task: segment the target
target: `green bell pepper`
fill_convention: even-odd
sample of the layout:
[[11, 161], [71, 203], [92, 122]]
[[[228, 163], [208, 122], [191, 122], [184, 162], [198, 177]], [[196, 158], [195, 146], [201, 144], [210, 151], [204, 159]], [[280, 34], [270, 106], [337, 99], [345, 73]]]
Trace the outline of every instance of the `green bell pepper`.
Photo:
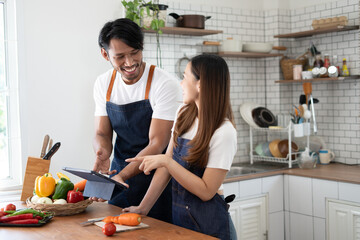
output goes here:
[[67, 192], [74, 189], [74, 184], [70, 181], [65, 178], [61, 178], [58, 182], [55, 188], [55, 191], [52, 197], [52, 199], [66, 199], [67, 197]]

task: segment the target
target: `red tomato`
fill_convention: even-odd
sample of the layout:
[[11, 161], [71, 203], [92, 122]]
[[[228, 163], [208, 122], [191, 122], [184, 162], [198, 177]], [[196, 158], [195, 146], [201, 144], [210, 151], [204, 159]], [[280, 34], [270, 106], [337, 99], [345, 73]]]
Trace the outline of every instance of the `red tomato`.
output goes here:
[[6, 204], [5, 211], [7, 211], [16, 210], [16, 206], [13, 204], [8, 204], [7, 206]]
[[102, 231], [105, 235], [109, 236], [113, 235], [116, 231], [116, 226], [112, 223], [107, 223], [102, 227]]

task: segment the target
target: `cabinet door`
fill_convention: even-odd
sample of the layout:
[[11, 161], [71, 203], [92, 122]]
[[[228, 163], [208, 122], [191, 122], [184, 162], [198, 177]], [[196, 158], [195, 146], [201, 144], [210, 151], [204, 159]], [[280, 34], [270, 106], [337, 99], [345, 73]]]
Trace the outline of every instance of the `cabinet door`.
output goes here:
[[236, 201], [231, 203], [230, 210], [230, 214], [234, 223], [237, 233], [238, 240], [261, 240], [266, 239], [267, 231], [267, 207], [266, 196], [256, 198]]
[[329, 201], [328, 204], [327, 224], [328, 228], [328, 240], [351, 240], [355, 239], [356, 240], [360, 240], [360, 206], [350, 203], [337, 202]]

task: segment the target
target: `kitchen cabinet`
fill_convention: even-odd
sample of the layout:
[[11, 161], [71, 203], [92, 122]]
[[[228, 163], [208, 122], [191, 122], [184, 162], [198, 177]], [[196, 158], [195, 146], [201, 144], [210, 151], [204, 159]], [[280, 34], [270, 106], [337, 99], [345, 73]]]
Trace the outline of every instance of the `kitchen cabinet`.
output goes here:
[[258, 197], [244, 200], [238, 200], [231, 203], [230, 206], [229, 212], [235, 226], [236, 231], [238, 240], [255, 239], [261, 240], [263, 239], [267, 239], [267, 197], [265, 196]]
[[329, 200], [327, 204], [328, 213], [326, 221], [327, 221], [328, 234], [327, 237], [328, 240], [336, 240], [340, 239], [343, 240], [347, 240], [360, 239], [360, 204], [350, 203], [352, 202], [333, 201]]
[[[277, 175], [275, 176], [265, 177], [241, 181], [232, 182], [224, 184], [224, 192], [225, 196], [232, 194], [237, 195], [234, 201], [230, 203], [229, 213], [236, 228], [238, 239], [257, 239], [284, 240], [284, 229], [283, 180], [283, 175]], [[249, 238], [250, 235], [256, 236], [253, 238]]]

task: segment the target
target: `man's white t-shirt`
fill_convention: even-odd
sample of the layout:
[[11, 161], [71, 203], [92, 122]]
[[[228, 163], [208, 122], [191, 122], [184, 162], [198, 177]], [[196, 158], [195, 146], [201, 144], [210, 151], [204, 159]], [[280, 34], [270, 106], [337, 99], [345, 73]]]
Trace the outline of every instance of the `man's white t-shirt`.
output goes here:
[[[175, 119], [176, 110], [182, 102], [182, 93], [180, 85], [177, 79], [170, 74], [160, 68], [156, 67], [154, 71], [153, 77], [149, 94], [150, 103], [153, 111], [152, 118], [154, 118], [172, 121]], [[146, 64], [142, 77], [135, 83], [131, 85], [126, 84], [121, 78], [121, 74], [117, 72], [112, 91], [110, 101], [115, 104], [122, 105], [146, 99], [145, 98], [145, 93], [149, 70], [150, 68], [150, 64]], [[109, 69], [108, 71], [98, 77], [96, 80], [93, 93], [95, 102], [95, 116], [107, 116], [106, 105], [106, 95], [113, 71], [113, 69]]]
[[[208, 162], [206, 168], [213, 168], [224, 169], [229, 171], [231, 167], [233, 160], [237, 150], [237, 134], [236, 130], [232, 124], [229, 120], [225, 120], [220, 127], [216, 129], [210, 141], [209, 146], [209, 155]], [[187, 132], [180, 136], [181, 137], [190, 140], [194, 138], [197, 132], [198, 128], [198, 118], [196, 118], [194, 123], [191, 129]], [[181, 105], [176, 113], [176, 119], [177, 119], [179, 111], [183, 105]], [[218, 190], [223, 190], [223, 186], [222, 184]], [[176, 121], [175, 119], [172, 131], [173, 132]]]

